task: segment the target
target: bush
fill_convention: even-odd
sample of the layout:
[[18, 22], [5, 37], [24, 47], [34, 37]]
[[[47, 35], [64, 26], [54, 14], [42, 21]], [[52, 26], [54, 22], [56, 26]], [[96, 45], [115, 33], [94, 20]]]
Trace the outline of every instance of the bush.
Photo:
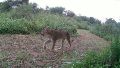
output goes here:
[[88, 30], [89, 28], [88, 22], [86, 21], [80, 21], [82, 22], [78, 23], [77, 27], [78, 25], [78, 29], [84, 29]]
[[118, 28], [116, 24], [103, 24], [101, 25], [97, 25], [90, 29], [91, 32], [101, 37], [107, 39], [105, 40], [110, 40], [111, 41], [113, 37], [114, 39], [114, 35], [118, 34], [119, 35], [120, 35], [119, 26]]
[[13, 34], [17, 34], [21, 33], [24, 34], [29, 33], [28, 27], [26, 26], [30, 25], [26, 23], [28, 22], [24, 19], [18, 19], [14, 20], [12, 19], [6, 18], [0, 22], [0, 33], [3, 34], [8, 33]]
[[75, 20], [71, 18], [71, 19], [68, 17], [62, 16], [64, 15], [57, 14], [53, 14], [49, 13], [44, 10], [35, 10], [38, 12], [34, 13], [32, 4], [26, 5], [23, 4], [16, 8], [11, 10], [11, 11], [4, 13], [0, 13], [0, 34], [7, 34], [5, 33], [10, 34], [26, 34], [39, 32], [41, 31], [43, 27], [48, 26], [51, 28], [56, 29], [63, 29], [67, 31], [72, 35], [75, 35], [77, 32], [76, 28], [77, 29], [78, 22]]
[[119, 63], [120, 65], [120, 37], [118, 36], [117, 36], [113, 39], [111, 47], [111, 67], [120, 66]]
[[72, 35], [77, 33], [77, 29], [76, 31], [77, 26], [76, 28], [77, 24], [75, 23], [77, 23], [74, 19], [70, 19], [66, 17], [52, 14], [44, 13], [45, 12], [40, 12], [35, 18], [34, 20], [36, 23], [38, 27], [50, 26], [49, 27], [49, 28], [58, 29], [63, 29], [67, 31]]
[[32, 18], [32, 20], [31, 20], [24, 18], [19, 17], [21, 18], [11, 18], [11, 15], [14, 15], [10, 12], [5, 14], [6, 13], [1, 13], [0, 18], [1, 19], [0, 22], [0, 33], [3, 34], [7, 34], [5, 33], [10, 34], [26, 34], [39, 32], [41, 31], [43, 27], [48, 26], [51, 28], [56, 29], [63, 29], [67, 31], [72, 35], [76, 34], [77, 32], [76, 27], [77, 29], [76, 21], [74, 19], [70, 19], [66, 17], [58, 15], [51, 14], [47, 13], [40, 11], [42, 12], [37, 13], [37, 15], [34, 14]]
[[91, 52], [86, 53], [83, 59], [81, 60], [76, 60], [71, 63], [72, 64], [65, 65], [69, 67], [67, 68], [119, 68], [120, 66], [120, 41], [118, 36], [117, 36], [113, 38], [115, 39], [113, 40], [111, 45], [110, 48], [108, 47], [102, 51], [98, 52], [91, 51]]
[[34, 15], [33, 12], [33, 10], [32, 5], [22, 5], [18, 7], [14, 9], [13, 9], [9, 12], [11, 16], [11, 18], [15, 19], [19, 19], [24, 18], [28, 20], [32, 20]]

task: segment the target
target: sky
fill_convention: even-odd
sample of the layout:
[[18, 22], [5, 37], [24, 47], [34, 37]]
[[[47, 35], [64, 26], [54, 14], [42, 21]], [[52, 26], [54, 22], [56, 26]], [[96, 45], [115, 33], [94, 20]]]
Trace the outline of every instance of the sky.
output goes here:
[[113, 18], [117, 21], [119, 21], [120, 17], [120, 0], [30, 0], [30, 2], [36, 2], [40, 7], [45, 8], [47, 6], [52, 7], [59, 6], [57, 7], [61, 6], [64, 7], [68, 10], [72, 10], [74, 12], [78, 15], [86, 16], [90, 17], [94, 17], [99, 19], [103, 21], [105, 21], [107, 17], [108, 18]]
[[[38, 4], [39, 7], [45, 8], [46, 6], [53, 7], [63, 7], [67, 9], [65, 10], [70, 10], [77, 14], [78, 15], [86, 16], [90, 17], [94, 17], [100, 20], [105, 21], [107, 17], [108, 18], [113, 18], [117, 21], [120, 21], [120, 0], [28, 0], [32, 3], [34, 3], [34, 2]], [[0, 0], [0, 1], [4, 1], [2, 0]]]

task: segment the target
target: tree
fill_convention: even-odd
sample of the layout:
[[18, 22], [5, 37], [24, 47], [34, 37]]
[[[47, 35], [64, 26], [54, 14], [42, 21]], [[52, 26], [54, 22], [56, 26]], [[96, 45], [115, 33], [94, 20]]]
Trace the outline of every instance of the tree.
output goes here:
[[93, 24], [101, 24], [101, 21], [93, 17], [90, 17], [89, 20], [90, 23]]
[[46, 6], [46, 10], [49, 10], [49, 6]]
[[96, 22], [95, 23], [95, 18], [91, 17], [90, 17], [89, 21], [91, 24], [95, 24]]
[[89, 17], [84, 16], [80, 16], [80, 18], [84, 21], [89, 21]]
[[64, 13], [62, 12], [66, 9], [62, 7], [53, 7], [55, 8], [50, 8], [50, 12], [53, 13], [54, 13], [57, 14], [55, 13], [62, 14]]
[[8, 0], [6, 1], [13, 2], [21, 2], [23, 5], [23, 3], [28, 4], [29, 2], [29, 0]]
[[22, 0], [22, 3], [28, 4], [29, 2], [29, 0]]
[[68, 10], [66, 11], [65, 12], [66, 16], [72, 17], [76, 15], [75, 14], [73, 11]]
[[0, 12], [2, 12], [9, 11], [11, 8], [11, 6], [10, 6], [8, 1], [4, 1], [6, 2], [0, 2]]
[[32, 6], [33, 13], [35, 13], [39, 12], [39, 8], [37, 8], [37, 3], [33, 3], [31, 4]]
[[77, 16], [76, 20], [81, 21], [87, 21], [89, 25], [93, 24], [91, 25], [101, 24], [101, 21], [93, 17], [80, 16]]
[[96, 24], [101, 24], [101, 21], [97, 19], [96, 20]]
[[12, 8], [15, 8], [23, 4], [28, 4], [29, 2], [29, 0], [7, 0], [3, 2], [0, 2], [0, 12], [8, 11]]
[[106, 20], [105, 24], [116, 24], [117, 22], [112, 18], [110, 18]]

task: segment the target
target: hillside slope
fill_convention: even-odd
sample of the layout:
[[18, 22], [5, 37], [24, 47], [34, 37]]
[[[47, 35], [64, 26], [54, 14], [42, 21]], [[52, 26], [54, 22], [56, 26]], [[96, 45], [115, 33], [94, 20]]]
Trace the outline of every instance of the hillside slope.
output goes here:
[[59, 67], [62, 63], [66, 61], [71, 61], [68, 59], [75, 59], [73, 58], [80, 59], [83, 55], [83, 54], [89, 50], [99, 51], [100, 50], [105, 47], [109, 45], [109, 42], [108, 42], [101, 38], [95, 35], [90, 33], [90, 32], [86, 30], [78, 29], [79, 36], [77, 37], [73, 37], [71, 38], [75, 40], [72, 42], [72, 46], [70, 49], [67, 42], [65, 42], [63, 50], [57, 48], [59, 48], [61, 44], [61, 41], [57, 43], [56, 44], [55, 50], [53, 51], [50, 50], [52, 45], [51, 43], [47, 45], [47, 50], [44, 50], [42, 47], [43, 43], [45, 40], [45, 38], [40, 35], [8, 35], [0, 35], [0, 67], [8, 67], [19, 68], [17, 67], [24, 68], [31, 68], [29, 67], [36, 68], [36, 67], [38, 68], [52, 66], [56, 68], [60, 68]]

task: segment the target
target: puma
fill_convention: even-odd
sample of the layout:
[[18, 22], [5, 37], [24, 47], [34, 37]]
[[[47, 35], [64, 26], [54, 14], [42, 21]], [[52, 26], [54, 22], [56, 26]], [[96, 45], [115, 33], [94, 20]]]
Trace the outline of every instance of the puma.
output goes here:
[[43, 46], [45, 50], [46, 48], [46, 44], [52, 42], [53, 42], [52, 49], [53, 50], [55, 46], [56, 41], [60, 39], [62, 39], [62, 44], [61, 48], [63, 48], [63, 44], [65, 40], [65, 38], [68, 42], [71, 48], [70, 34], [68, 32], [61, 29], [51, 29], [47, 27], [48, 28], [44, 28], [41, 32], [40, 34], [43, 36], [48, 38], [49, 39], [44, 42], [44, 46]]

